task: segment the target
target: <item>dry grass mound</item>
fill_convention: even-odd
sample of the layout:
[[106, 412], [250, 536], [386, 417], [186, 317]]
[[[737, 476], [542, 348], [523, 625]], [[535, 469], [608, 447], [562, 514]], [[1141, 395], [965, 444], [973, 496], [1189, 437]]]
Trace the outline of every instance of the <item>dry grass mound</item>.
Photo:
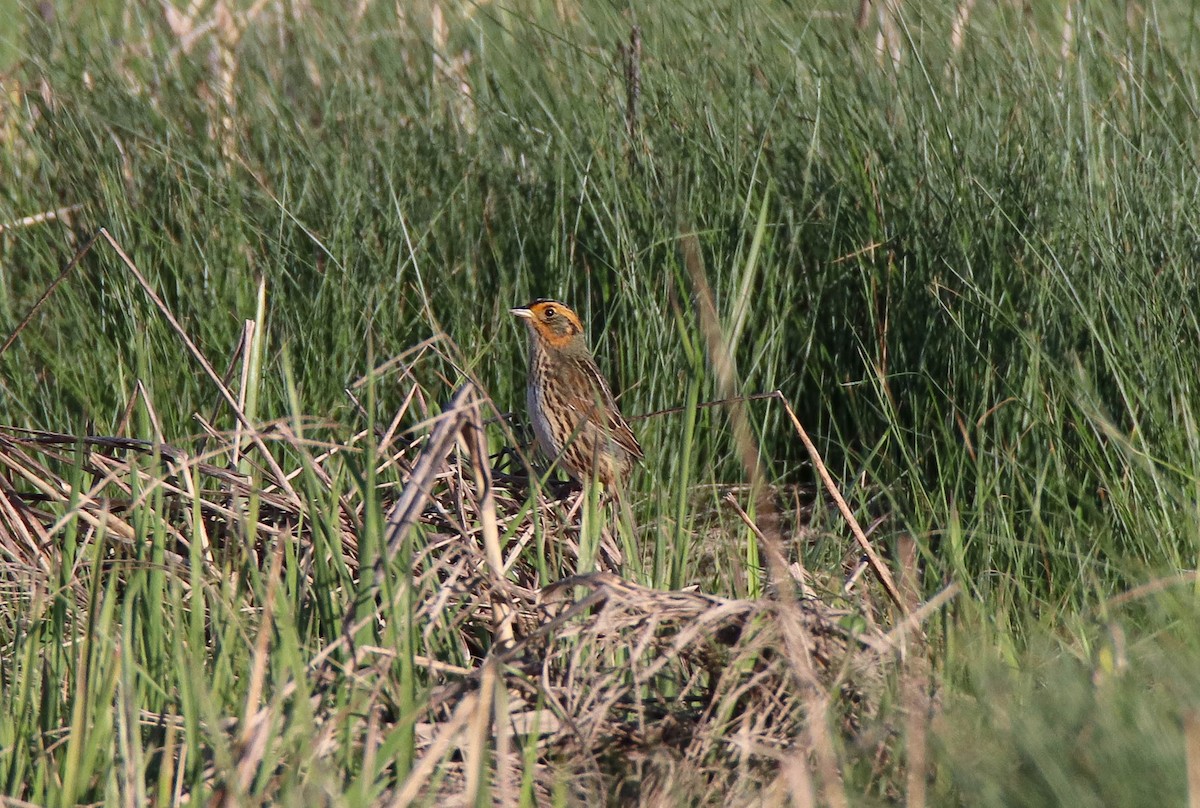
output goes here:
[[[854, 740], [877, 706], [886, 668], [911, 624], [887, 634], [879, 626], [884, 604], [800, 596], [811, 584], [793, 566], [770, 598], [732, 599], [695, 591], [658, 591], [606, 571], [568, 576], [579, 562], [579, 519], [568, 516], [569, 501], [532, 492], [525, 477], [498, 470], [484, 449], [485, 397], [466, 384], [440, 410], [418, 413], [416, 429], [360, 433], [340, 441], [298, 437], [294, 423], [208, 435], [189, 451], [158, 442], [0, 428], [0, 572], [6, 592], [0, 610], [7, 625], [29, 624], [65, 582], [83, 607], [96, 563], [107, 576], [121, 576], [137, 565], [156, 564], [182, 585], [218, 586], [253, 569], [269, 582], [265, 599], [246, 586], [239, 605], [265, 632], [277, 614], [272, 599], [286, 557], [308, 575], [303, 591], [332, 585], [312, 578], [314, 568], [341, 569], [333, 596], [343, 609], [341, 629], [319, 637], [306, 649], [308, 681], [264, 693], [257, 707], [221, 723], [238, 755], [231, 768], [214, 760], [206, 771], [216, 799], [233, 805], [250, 789], [290, 699], [305, 691], [315, 720], [312, 753], [316, 760], [351, 742], [370, 760], [389, 727], [411, 720], [416, 754], [411, 772], [393, 772], [379, 802], [398, 806], [421, 797], [447, 804], [473, 804], [483, 788], [505, 805], [521, 794], [648, 804], [721, 804], [777, 796], [819, 783], [828, 795], [837, 791], [836, 737]], [[406, 715], [395, 682], [398, 651], [371, 642], [396, 620], [410, 621], [416, 641], [412, 658], [420, 685], [418, 716]], [[374, 457], [375, 487], [344, 485], [348, 469]], [[553, 547], [557, 580], [544, 580], [546, 565], [533, 562], [538, 547]], [[373, 494], [385, 520], [372, 522]], [[371, 563], [362, 563], [360, 549], [371, 546]], [[620, 552], [610, 540], [600, 559]], [[408, 396], [408, 406], [419, 407], [425, 396]], [[356, 709], [344, 710], [348, 691]]]

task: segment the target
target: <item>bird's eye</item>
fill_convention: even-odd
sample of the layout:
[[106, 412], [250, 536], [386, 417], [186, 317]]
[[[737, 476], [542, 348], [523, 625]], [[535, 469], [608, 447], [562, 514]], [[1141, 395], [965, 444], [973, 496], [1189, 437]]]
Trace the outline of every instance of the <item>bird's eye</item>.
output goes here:
[[553, 318], [557, 315], [556, 309], [552, 307], [545, 308], [544, 318], [548, 320]]

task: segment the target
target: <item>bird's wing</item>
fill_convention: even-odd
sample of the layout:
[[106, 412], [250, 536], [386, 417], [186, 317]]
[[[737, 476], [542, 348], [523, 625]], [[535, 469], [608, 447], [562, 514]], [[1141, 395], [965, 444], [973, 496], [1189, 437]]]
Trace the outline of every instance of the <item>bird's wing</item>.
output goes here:
[[[585, 368], [592, 381], [597, 401], [593, 408], [594, 415], [588, 418], [604, 430], [612, 440], [630, 455], [639, 460], [644, 458], [643, 450], [628, 424], [622, 416], [606, 381], [592, 363], [586, 363]], [[595, 413], [597, 405], [603, 411]]]

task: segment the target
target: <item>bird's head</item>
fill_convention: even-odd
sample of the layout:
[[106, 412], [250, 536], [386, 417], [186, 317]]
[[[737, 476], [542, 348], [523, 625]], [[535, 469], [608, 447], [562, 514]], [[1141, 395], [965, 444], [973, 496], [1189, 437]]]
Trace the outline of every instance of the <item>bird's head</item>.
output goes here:
[[564, 348], [583, 342], [583, 326], [578, 316], [567, 306], [559, 301], [544, 299], [538, 299], [524, 307], [511, 309], [510, 313], [525, 320], [534, 336], [555, 348]]

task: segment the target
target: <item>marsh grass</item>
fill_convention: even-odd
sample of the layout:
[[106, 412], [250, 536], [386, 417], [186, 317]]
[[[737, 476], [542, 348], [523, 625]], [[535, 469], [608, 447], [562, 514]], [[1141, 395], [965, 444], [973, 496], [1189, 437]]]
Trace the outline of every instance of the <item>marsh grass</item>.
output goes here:
[[[0, 151], [0, 332], [13, 332], [86, 242], [105, 229], [0, 355], [4, 602], [0, 612], [0, 792], [35, 804], [318, 801], [348, 805], [443, 801], [825, 802], [1031, 805], [1181, 802], [1188, 792], [1184, 725], [1196, 708], [1197, 366], [1197, 23], [1188, 4], [887, 4], [860, 23], [849, 5], [741, 5], [699, 0], [636, 9], [535, 2], [473, 5], [193, 4], [186, 10], [114, 0], [99, 4], [0, 4]], [[565, 522], [553, 480], [530, 480], [521, 413], [525, 349], [506, 309], [541, 294], [577, 307], [627, 415], [667, 412], [633, 422], [648, 455], [621, 513], [588, 507], [585, 536]], [[789, 401], [841, 495], [923, 621], [894, 648], [899, 617], [870, 571], [844, 587], [862, 553], [781, 403]], [[537, 598], [601, 544], [623, 553], [622, 579], [580, 578], [564, 589], [568, 619]], [[779, 594], [784, 583], [817, 596], [807, 617]], [[736, 432], [748, 432], [762, 474], [755, 480]], [[824, 658], [800, 637], [839, 637]], [[703, 259], [702, 285], [686, 263], [685, 242]], [[780, 390], [737, 406], [704, 403]], [[787, 575], [772, 566], [772, 540], [780, 543]]]

